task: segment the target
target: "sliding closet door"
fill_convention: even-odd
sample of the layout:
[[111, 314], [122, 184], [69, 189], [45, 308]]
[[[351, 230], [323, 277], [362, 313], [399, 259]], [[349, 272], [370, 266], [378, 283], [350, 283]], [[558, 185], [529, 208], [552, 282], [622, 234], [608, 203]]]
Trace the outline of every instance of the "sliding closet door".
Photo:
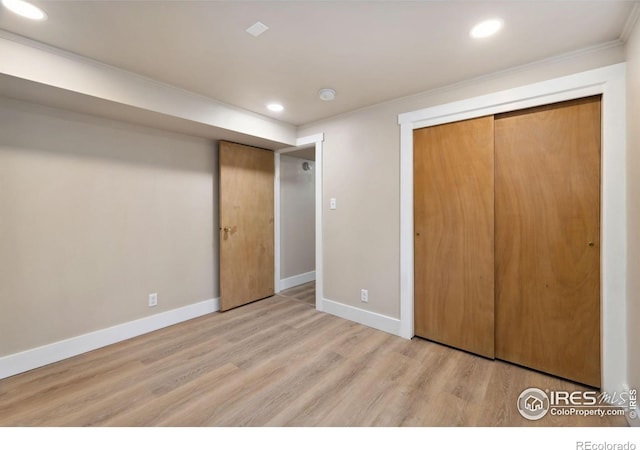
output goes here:
[[415, 335], [492, 358], [494, 354], [494, 211], [493, 205], [494, 187], [494, 122], [492, 116], [414, 130], [414, 186], [415, 274], [414, 297]]
[[496, 169], [495, 193], [496, 261], [496, 357], [593, 386], [600, 386], [600, 122], [600, 97], [583, 99], [495, 116]]

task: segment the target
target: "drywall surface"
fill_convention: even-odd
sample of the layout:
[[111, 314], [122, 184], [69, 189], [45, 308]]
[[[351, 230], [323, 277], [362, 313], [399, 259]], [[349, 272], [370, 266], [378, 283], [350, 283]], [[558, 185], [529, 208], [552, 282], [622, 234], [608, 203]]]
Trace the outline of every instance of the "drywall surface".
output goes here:
[[[281, 279], [284, 279], [310, 272], [315, 270], [315, 162], [289, 156], [283, 153], [280, 157], [280, 198], [281, 218], [280, 233], [281, 255]], [[304, 170], [303, 165], [306, 161], [309, 170]]]
[[[214, 298], [218, 295], [217, 262], [218, 247], [217, 238], [217, 152], [214, 142], [6, 99], [0, 99], [0, 357], [172, 309]], [[158, 306], [150, 308], [147, 301], [150, 293], [158, 293]]]

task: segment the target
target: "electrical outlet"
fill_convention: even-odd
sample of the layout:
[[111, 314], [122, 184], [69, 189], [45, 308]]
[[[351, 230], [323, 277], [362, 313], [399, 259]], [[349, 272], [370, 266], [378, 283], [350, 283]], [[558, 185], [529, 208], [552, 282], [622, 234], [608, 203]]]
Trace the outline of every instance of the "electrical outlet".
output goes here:
[[153, 307], [157, 306], [158, 302], [158, 294], [156, 293], [151, 293], [153, 294], [149, 294], [148, 301], [148, 305], [149, 307]]
[[364, 289], [361, 289], [361, 301], [364, 302], [368, 302], [368, 290]]

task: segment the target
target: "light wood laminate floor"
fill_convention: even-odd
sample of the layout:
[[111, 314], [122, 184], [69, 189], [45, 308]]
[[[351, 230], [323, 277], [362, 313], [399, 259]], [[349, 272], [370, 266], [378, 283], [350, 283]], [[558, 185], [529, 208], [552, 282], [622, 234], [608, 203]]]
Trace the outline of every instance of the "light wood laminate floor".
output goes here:
[[536, 422], [526, 421], [516, 410], [517, 396], [526, 387], [573, 390], [580, 386], [500, 361], [492, 361], [420, 339], [407, 340], [317, 311], [310, 306], [311, 286], [298, 288], [307, 301], [291, 297], [292, 291], [223, 313], [211, 314], [0, 381], [0, 425], [9, 426], [459, 426], [625, 426], [624, 417], [546, 417]]
[[307, 283], [301, 285], [290, 288], [279, 293], [279, 295], [288, 298], [299, 301], [304, 302], [314, 307], [316, 303], [316, 296], [315, 281]]

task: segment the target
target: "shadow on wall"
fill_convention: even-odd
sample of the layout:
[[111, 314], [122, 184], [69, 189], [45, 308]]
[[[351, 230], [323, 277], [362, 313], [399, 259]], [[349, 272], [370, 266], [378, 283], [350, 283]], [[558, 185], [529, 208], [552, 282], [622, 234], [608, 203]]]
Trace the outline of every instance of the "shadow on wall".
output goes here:
[[[215, 167], [203, 165], [200, 148], [192, 148], [184, 143], [192, 143], [199, 147], [204, 143], [210, 147], [217, 160], [217, 143], [209, 140], [116, 121], [4, 98], [0, 100], [0, 129], [2, 136], [0, 151], [4, 148], [11, 148], [22, 151], [49, 153], [53, 155], [78, 158], [95, 158], [122, 164], [132, 164], [154, 168], [210, 173], [217, 173], [217, 161]], [[32, 127], [32, 119], [34, 113], [41, 117], [36, 128]], [[149, 146], [149, 140], [158, 139], [158, 146]], [[89, 141], [92, 145], [78, 145]]]

